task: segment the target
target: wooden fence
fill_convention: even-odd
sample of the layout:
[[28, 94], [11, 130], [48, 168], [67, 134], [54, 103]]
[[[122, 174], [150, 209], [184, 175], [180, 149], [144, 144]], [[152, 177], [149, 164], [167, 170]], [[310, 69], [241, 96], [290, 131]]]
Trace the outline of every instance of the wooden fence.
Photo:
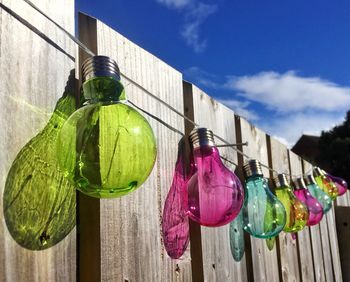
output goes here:
[[[207, 228], [191, 223], [190, 247], [180, 260], [171, 260], [165, 252], [161, 237], [161, 219], [164, 202], [172, 180], [172, 176], [177, 154], [178, 143], [182, 136], [147, 116], [157, 138], [158, 157], [152, 174], [142, 187], [129, 195], [114, 200], [99, 200], [77, 195], [77, 227], [57, 245], [43, 251], [32, 251], [19, 246], [11, 237], [3, 217], [3, 188], [11, 165], [20, 149], [45, 126], [58, 98], [62, 96], [71, 72], [74, 68], [78, 70], [86, 54], [77, 50], [71, 40], [46, 19], [20, 0], [0, 0], [0, 98], [0, 117], [2, 128], [0, 143], [0, 210], [0, 281], [173, 281], [343, 281], [335, 219], [335, 207], [328, 213], [319, 225], [305, 228], [294, 241], [289, 234], [281, 233], [276, 241], [275, 247], [270, 251], [264, 240], [246, 236], [246, 251], [241, 262], [235, 262], [230, 254], [229, 225], [218, 228]], [[83, 14], [79, 14], [78, 24], [80, 39], [96, 54], [109, 56], [116, 60], [123, 74], [130, 79], [122, 78], [129, 99], [136, 104], [186, 135], [193, 128], [191, 124], [147, 94], [149, 91], [202, 126], [210, 128], [218, 135], [230, 142], [248, 141], [250, 145], [243, 148], [243, 152], [280, 171], [297, 175], [310, 170], [310, 164], [304, 161], [276, 140], [238, 116], [230, 109], [216, 101], [194, 85], [184, 81], [181, 73], [132, 42], [100, 21]], [[74, 0], [36, 0], [36, 4], [46, 13], [70, 32], [74, 33]], [[231, 161], [225, 164], [241, 176], [244, 159], [231, 148], [220, 148], [220, 154]], [[348, 192], [336, 201], [337, 207], [350, 207], [350, 196]], [[76, 72], [76, 90], [79, 85], [79, 71]], [[271, 178], [270, 172], [265, 168], [264, 175]], [[342, 212], [343, 218], [350, 213]]]

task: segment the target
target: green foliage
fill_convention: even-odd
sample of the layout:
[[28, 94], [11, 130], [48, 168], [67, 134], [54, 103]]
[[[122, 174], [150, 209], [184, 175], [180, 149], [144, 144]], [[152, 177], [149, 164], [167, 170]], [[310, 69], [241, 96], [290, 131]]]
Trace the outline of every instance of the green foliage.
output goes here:
[[327, 170], [332, 174], [344, 178], [348, 183], [350, 180], [350, 115], [350, 111], [348, 111], [345, 121], [340, 125], [336, 126], [328, 131], [322, 132], [319, 142], [320, 155], [317, 160], [321, 167], [325, 168]]

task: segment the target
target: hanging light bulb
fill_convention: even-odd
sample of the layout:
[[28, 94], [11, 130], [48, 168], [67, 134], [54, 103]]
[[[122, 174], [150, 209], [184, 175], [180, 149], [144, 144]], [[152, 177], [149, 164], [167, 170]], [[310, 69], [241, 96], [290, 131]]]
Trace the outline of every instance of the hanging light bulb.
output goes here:
[[244, 198], [244, 190], [237, 176], [224, 166], [222, 162], [217, 148], [215, 145], [212, 131], [205, 128], [195, 128], [190, 135], [190, 140], [193, 150], [193, 155], [192, 166], [194, 169], [193, 173], [188, 182], [184, 197], [186, 210], [189, 217], [200, 224], [206, 226], [213, 227], [225, 225], [234, 219], [238, 214], [242, 206]]
[[181, 257], [187, 248], [189, 240], [189, 226], [188, 217], [183, 207], [183, 196], [186, 185], [187, 179], [183, 157], [182, 143], [180, 143], [179, 148], [177, 161], [175, 166], [175, 170], [171, 187], [166, 198], [162, 218], [162, 235], [165, 248], [169, 256], [173, 259], [177, 259]]
[[324, 214], [328, 212], [331, 209], [332, 205], [332, 200], [328, 195], [328, 194], [321, 189], [317, 184], [313, 176], [311, 175], [306, 175], [308, 176], [304, 177], [304, 181], [309, 191], [313, 197], [317, 199], [322, 206]]
[[124, 98], [124, 88], [120, 82], [119, 69], [115, 61], [109, 57], [101, 56], [95, 56], [86, 60], [82, 65], [83, 89], [83, 106], [72, 114], [62, 127], [58, 141], [58, 158], [67, 178], [73, 182], [78, 190], [89, 196], [100, 198], [109, 198], [122, 196], [138, 188], [148, 177], [153, 167], [156, 156], [156, 146], [154, 134], [147, 120], [133, 108], [119, 101]]
[[313, 172], [315, 179], [316, 182], [319, 187], [330, 196], [333, 201], [338, 195], [338, 190], [335, 184], [330, 181], [319, 167], [315, 167], [313, 171]]
[[308, 226], [312, 226], [318, 224], [321, 220], [323, 216], [323, 210], [322, 205], [318, 202], [316, 198], [313, 197], [307, 189], [304, 181], [303, 178], [296, 178], [293, 182], [295, 188], [294, 193], [300, 201], [301, 201], [306, 205], [309, 212], [309, 217], [307, 223]]
[[340, 196], [344, 195], [347, 191], [348, 187], [347, 182], [343, 179], [339, 177], [334, 176], [324, 171], [323, 171], [327, 178], [333, 183], [334, 183], [337, 188], [338, 192], [338, 196]]
[[293, 233], [302, 230], [305, 226], [308, 220], [308, 211], [306, 206], [298, 199], [296, 197], [293, 193], [292, 187], [288, 184], [287, 178], [285, 174], [279, 174], [274, 180], [276, 186], [275, 191], [277, 197], [283, 204], [285, 208], [286, 212], [286, 224], [282, 230], [286, 232], [291, 232]]
[[246, 195], [243, 207], [243, 222], [244, 230], [255, 237], [265, 239], [277, 236], [283, 229], [286, 223], [286, 212], [284, 206], [280, 201], [270, 190], [268, 186], [268, 181], [263, 175], [260, 163], [256, 160], [249, 160], [244, 166], [244, 170], [246, 178], [245, 188], [246, 186]]

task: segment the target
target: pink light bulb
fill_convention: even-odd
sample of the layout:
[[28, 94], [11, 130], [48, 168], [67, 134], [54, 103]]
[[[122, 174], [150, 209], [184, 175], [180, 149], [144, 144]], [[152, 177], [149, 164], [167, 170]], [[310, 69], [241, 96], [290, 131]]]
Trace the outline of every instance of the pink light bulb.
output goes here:
[[343, 179], [339, 177], [333, 176], [327, 173], [326, 172], [326, 177], [335, 184], [338, 190], [338, 196], [344, 195], [347, 191], [348, 187], [347, 182]]
[[309, 212], [309, 217], [307, 223], [308, 226], [312, 226], [317, 224], [322, 220], [323, 216], [323, 210], [322, 206], [318, 200], [311, 195], [311, 194], [306, 187], [304, 180], [302, 178], [298, 178], [293, 181], [295, 188], [294, 193], [298, 199], [304, 203], [306, 205]]
[[188, 216], [193, 220], [204, 226], [215, 227], [224, 225], [232, 221], [239, 213], [243, 203], [244, 197], [244, 190], [237, 176], [224, 166], [221, 160], [218, 150], [215, 146], [212, 131], [205, 128], [199, 128], [193, 130], [190, 135], [190, 139], [193, 149], [193, 154], [192, 165], [194, 170], [192, 175], [188, 181], [185, 196], [185, 206]]
[[178, 156], [173, 177], [172, 184], [167, 196], [163, 210], [162, 225], [162, 235], [165, 248], [169, 256], [173, 259], [177, 259], [181, 257], [187, 248], [189, 241], [189, 226], [188, 217], [183, 207], [183, 197], [187, 179], [183, 157], [183, 142], [180, 142]]

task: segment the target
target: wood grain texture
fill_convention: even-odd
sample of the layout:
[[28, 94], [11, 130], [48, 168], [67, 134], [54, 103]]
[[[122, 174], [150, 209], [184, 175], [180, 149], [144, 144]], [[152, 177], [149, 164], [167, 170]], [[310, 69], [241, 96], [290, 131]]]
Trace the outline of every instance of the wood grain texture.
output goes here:
[[[101, 240], [100, 236], [101, 232], [100, 217], [100, 199], [90, 197], [82, 193], [78, 192], [77, 199], [77, 230], [78, 234], [77, 247], [77, 265], [79, 270], [77, 274], [77, 281], [99, 281], [101, 278], [101, 269], [100, 265], [101, 257]], [[96, 19], [90, 18], [80, 13], [78, 17], [79, 38], [93, 52], [97, 54], [97, 30], [96, 32], [97, 26]], [[90, 56], [83, 51], [79, 49], [79, 59], [77, 63], [76, 75], [79, 77], [79, 87], [80, 89], [82, 79], [81, 68], [82, 62]]]
[[324, 262], [324, 267], [325, 271], [326, 281], [334, 281], [333, 273], [332, 260], [330, 247], [328, 229], [327, 222], [326, 218], [319, 223], [321, 234], [321, 239], [322, 247]]
[[[0, 227], [0, 281], [75, 281], [76, 273], [76, 249], [75, 231], [71, 232], [63, 241], [51, 248], [40, 252], [30, 251], [19, 246], [11, 237], [3, 220], [2, 195], [5, 179], [12, 162], [21, 148], [45, 126], [54, 108], [57, 101], [63, 94], [71, 71], [74, 67], [75, 47], [72, 41], [47, 20], [32, 9], [24, 1], [4, 0], [1, 3], [0, 16], [0, 71], [1, 75], [0, 84], [0, 118], [2, 126], [0, 146], [0, 177], [1, 181], [0, 190], [0, 214], [1, 218]], [[56, 1], [35, 0], [34, 3], [70, 32], [74, 32], [74, 1], [70, 0]]]
[[[300, 278], [300, 271], [298, 261], [298, 253], [297, 244], [296, 240], [293, 240], [291, 234], [282, 231], [279, 235], [279, 250], [281, 265], [282, 281], [298, 281]], [[281, 173], [289, 173], [289, 169], [288, 150], [285, 146], [275, 139], [271, 137], [270, 139], [271, 149], [272, 168], [273, 168]]]
[[337, 197], [336, 201], [336, 205], [338, 206], [349, 207], [350, 205], [350, 194], [349, 189], [344, 195], [340, 196]]
[[350, 235], [350, 207], [335, 207], [336, 215], [336, 221], [337, 231], [339, 246], [340, 256], [341, 260], [342, 274], [343, 281], [350, 281], [350, 239], [349, 241]]
[[[229, 223], [225, 226], [214, 228], [201, 227], [203, 265], [204, 281], [212, 282], [213, 281], [247, 281], [246, 262], [245, 255], [240, 262], [235, 262], [232, 257], [230, 249], [229, 232]], [[195, 86], [192, 86], [193, 102], [193, 109], [194, 121], [202, 127], [206, 127], [210, 129], [217, 135], [232, 143], [236, 143], [234, 113], [229, 109], [212, 98]], [[231, 162], [224, 162], [227, 167], [233, 171], [236, 169], [237, 159], [237, 153], [231, 148], [219, 148], [221, 156]], [[220, 140], [216, 140], [216, 144], [222, 144]]]
[[[314, 274], [314, 269], [312, 261], [313, 261], [312, 256], [312, 251], [310, 235], [309, 227], [305, 226], [303, 230], [297, 233], [297, 240], [299, 252], [299, 257], [301, 280], [304, 281], [315, 281]], [[290, 171], [291, 175], [298, 177], [302, 177], [303, 173], [302, 168], [302, 161], [300, 157], [293, 153], [294, 152], [289, 151]]]
[[343, 281], [341, 265], [339, 252], [338, 239], [336, 226], [335, 217], [335, 207], [333, 206], [331, 210], [325, 215], [328, 227], [328, 230], [330, 243], [332, 262], [333, 269], [334, 281]]
[[[161, 218], [164, 201], [171, 184], [173, 171], [177, 155], [177, 149], [181, 136], [145, 115], [151, 125], [157, 138], [158, 156], [154, 169], [149, 178], [140, 188], [128, 195], [118, 199], [100, 201], [101, 259], [100, 264], [102, 281], [189, 281], [191, 274], [190, 253], [189, 249], [180, 260], [172, 261], [167, 255], [161, 242]], [[183, 113], [182, 77], [180, 73], [99, 21], [96, 21], [96, 46], [98, 54], [108, 56], [116, 60], [122, 73], [143, 87], [171, 105], [179, 111]], [[141, 89], [128, 80], [122, 79], [128, 99], [143, 109], [151, 113], [182, 132], [184, 131], [184, 124], [183, 119], [149, 96]], [[88, 25], [81, 28], [90, 29]]]
[[[267, 247], [265, 240], [255, 238], [251, 236], [251, 251], [254, 279], [256, 281], [280, 281], [276, 248], [274, 248], [270, 251]], [[248, 141], [249, 145], [243, 148], [244, 153], [248, 154], [251, 158], [255, 158], [259, 160], [264, 164], [268, 164], [268, 155], [266, 139], [266, 134], [246, 121], [246, 120], [240, 117], [241, 135], [243, 142]], [[269, 171], [265, 168], [263, 168], [264, 177], [269, 177]]]
[[[323, 256], [322, 245], [321, 236], [320, 225], [316, 225], [309, 228], [312, 248], [313, 258], [314, 271], [315, 281], [326, 281], [326, 277], [325, 273]], [[312, 170], [312, 166], [309, 162], [303, 161], [303, 171], [304, 173], [308, 173]]]

